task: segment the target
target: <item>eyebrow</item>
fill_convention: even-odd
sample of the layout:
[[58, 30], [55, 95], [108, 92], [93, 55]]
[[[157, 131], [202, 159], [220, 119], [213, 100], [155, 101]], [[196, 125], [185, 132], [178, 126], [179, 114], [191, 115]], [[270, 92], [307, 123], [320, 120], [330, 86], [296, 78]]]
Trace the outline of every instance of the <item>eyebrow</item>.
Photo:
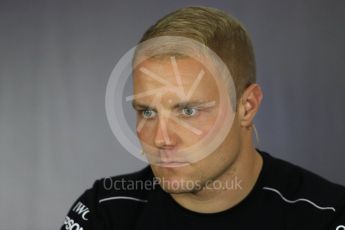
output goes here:
[[[172, 106], [172, 109], [179, 109], [187, 107], [203, 107], [208, 108], [213, 106], [216, 104], [215, 101], [206, 102], [202, 100], [197, 100], [193, 101], [186, 101], [180, 102]], [[132, 101], [132, 105], [134, 109], [145, 109], [149, 108], [155, 110], [156, 110], [156, 108], [149, 105], [143, 104], [139, 102], [138, 103], [135, 99], [133, 100]]]

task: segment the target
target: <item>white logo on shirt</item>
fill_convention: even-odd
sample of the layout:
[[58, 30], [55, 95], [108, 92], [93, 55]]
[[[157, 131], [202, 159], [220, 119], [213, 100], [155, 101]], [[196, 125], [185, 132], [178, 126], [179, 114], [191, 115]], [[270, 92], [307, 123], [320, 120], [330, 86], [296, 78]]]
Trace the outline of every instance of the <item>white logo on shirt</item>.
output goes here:
[[83, 230], [83, 227], [80, 227], [80, 225], [78, 223], [74, 222], [74, 220], [70, 218], [67, 216], [66, 215], [64, 223], [65, 225], [65, 229], [68, 230]]
[[336, 230], [345, 230], [345, 226], [344, 225], [341, 225], [337, 226]]
[[86, 215], [86, 214], [90, 212], [88, 208], [89, 207], [86, 207], [83, 203], [79, 201], [74, 207], [75, 208], [71, 209], [79, 215], [81, 215], [83, 220], [89, 220], [85, 217]]

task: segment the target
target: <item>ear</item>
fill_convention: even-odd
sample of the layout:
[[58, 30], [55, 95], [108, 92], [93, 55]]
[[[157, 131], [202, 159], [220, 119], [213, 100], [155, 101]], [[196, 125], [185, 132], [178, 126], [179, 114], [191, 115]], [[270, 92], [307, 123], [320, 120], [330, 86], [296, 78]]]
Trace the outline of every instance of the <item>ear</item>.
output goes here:
[[239, 113], [240, 125], [247, 128], [251, 126], [254, 118], [261, 104], [261, 102], [263, 98], [263, 93], [260, 86], [259, 85], [255, 83], [256, 84], [252, 84], [246, 88], [242, 95], [242, 96], [239, 101], [239, 105], [238, 109]]

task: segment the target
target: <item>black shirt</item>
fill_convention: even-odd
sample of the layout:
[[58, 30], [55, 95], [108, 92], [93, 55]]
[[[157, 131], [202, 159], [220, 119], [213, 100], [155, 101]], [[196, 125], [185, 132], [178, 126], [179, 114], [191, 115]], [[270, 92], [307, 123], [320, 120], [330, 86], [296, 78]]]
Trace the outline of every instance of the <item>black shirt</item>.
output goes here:
[[334, 230], [345, 230], [345, 187], [330, 182], [300, 167], [274, 157], [265, 152], [258, 150], [263, 158], [263, 166], [255, 186], [247, 196], [237, 205], [227, 210], [215, 213], [198, 213], [187, 209], [181, 206], [167, 193], [159, 186], [149, 166], [137, 172], [98, 180], [94, 183], [93, 187], [84, 192], [72, 206], [61, 229], [74, 230], [109, 230], [118, 229], [122, 230], [157, 229], [214, 229], [219, 230], [223, 229], [242, 230], [256, 229], [317, 230], [321, 229]]

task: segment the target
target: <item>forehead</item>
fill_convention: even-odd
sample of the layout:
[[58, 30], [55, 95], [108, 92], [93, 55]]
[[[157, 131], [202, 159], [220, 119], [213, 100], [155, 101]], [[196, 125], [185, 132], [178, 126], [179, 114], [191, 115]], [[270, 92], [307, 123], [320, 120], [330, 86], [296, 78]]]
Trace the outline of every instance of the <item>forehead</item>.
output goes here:
[[174, 56], [157, 59], [148, 59], [139, 64], [133, 72], [133, 77], [135, 101], [145, 104], [154, 103], [154, 98], [160, 98], [160, 103], [167, 104], [174, 102], [186, 101], [218, 101], [220, 95], [218, 85], [214, 77], [208, 70], [205, 65], [194, 59], [184, 57], [182, 58]]
[[163, 84], [168, 82], [173, 85], [180, 84], [187, 86], [194, 83], [199, 78], [201, 84], [210, 84], [208, 85], [216, 84], [214, 77], [209, 70], [210, 66], [210, 63], [202, 63], [195, 59], [189, 57], [181, 56], [165, 56], [158, 58], [150, 58], [143, 61], [135, 67], [133, 71], [134, 83], [137, 87], [142, 87], [149, 84], [152, 86], [154, 85], [159, 86], [167, 86]]

